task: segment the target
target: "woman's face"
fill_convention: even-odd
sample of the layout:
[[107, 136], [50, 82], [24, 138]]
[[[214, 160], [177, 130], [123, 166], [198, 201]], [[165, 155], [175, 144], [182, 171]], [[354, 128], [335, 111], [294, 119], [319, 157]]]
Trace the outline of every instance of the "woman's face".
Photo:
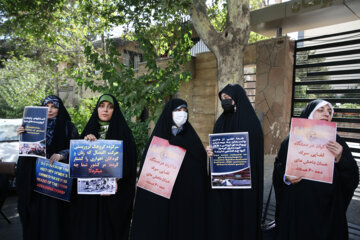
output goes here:
[[172, 114], [173, 122], [179, 127], [185, 124], [187, 120], [188, 117], [187, 110], [186, 108], [181, 108], [173, 111]]
[[[221, 93], [221, 100], [230, 99], [232, 99], [230, 96], [225, 93]], [[232, 104], [234, 105], [235, 104], [234, 100], [232, 100]]]
[[185, 108], [179, 108], [181, 109], [177, 109], [172, 112], [172, 116], [174, 119], [174, 112], [178, 112], [182, 111], [187, 112], [187, 109]]
[[54, 104], [50, 102], [45, 105], [48, 107], [48, 119], [52, 119], [56, 117], [58, 114], [58, 110], [59, 112], [58, 108], [56, 108]]
[[314, 120], [323, 120], [328, 121], [330, 122], [332, 118], [331, 116], [332, 110], [330, 106], [328, 105], [324, 105], [326, 106], [321, 107], [314, 112], [313, 117]]
[[111, 120], [114, 109], [113, 104], [107, 101], [102, 101], [98, 107], [98, 118], [102, 121], [107, 122]]

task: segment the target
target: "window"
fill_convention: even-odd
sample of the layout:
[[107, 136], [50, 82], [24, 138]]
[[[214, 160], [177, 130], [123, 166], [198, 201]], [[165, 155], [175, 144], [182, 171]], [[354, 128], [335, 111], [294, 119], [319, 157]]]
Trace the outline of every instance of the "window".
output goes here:
[[245, 65], [244, 68], [244, 88], [251, 103], [254, 108], [255, 108], [255, 104], [256, 88], [256, 65]]
[[124, 51], [123, 60], [123, 64], [126, 66], [131, 67], [136, 71], [138, 71], [139, 65], [139, 63], [143, 61], [142, 56], [142, 54], [130, 51], [129, 51], [125, 49]]

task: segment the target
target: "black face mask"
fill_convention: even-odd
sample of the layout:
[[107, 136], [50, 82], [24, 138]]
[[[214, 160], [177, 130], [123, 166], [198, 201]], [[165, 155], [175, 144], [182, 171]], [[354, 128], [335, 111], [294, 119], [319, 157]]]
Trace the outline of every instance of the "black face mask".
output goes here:
[[227, 112], [232, 112], [234, 111], [234, 107], [235, 107], [232, 103], [233, 100], [231, 99], [225, 99], [221, 101], [222, 107], [224, 110], [224, 112], [229, 113]]

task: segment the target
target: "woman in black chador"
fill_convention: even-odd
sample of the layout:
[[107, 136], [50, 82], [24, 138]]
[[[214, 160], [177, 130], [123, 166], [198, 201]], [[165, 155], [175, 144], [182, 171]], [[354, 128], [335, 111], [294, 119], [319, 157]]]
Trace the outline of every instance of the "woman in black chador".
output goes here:
[[123, 140], [123, 178], [117, 180], [117, 190], [115, 195], [77, 195], [74, 202], [72, 239], [81, 240], [127, 240], [129, 235], [129, 229], [132, 212], [135, 191], [136, 165], [137, 158], [136, 153], [136, 147], [132, 133], [125, 120], [122, 114], [117, 100], [112, 95], [106, 94], [100, 97], [94, 110], [84, 130], [81, 135], [82, 139], [93, 141], [98, 139]]
[[[16, 186], [18, 194], [18, 209], [23, 228], [23, 239], [40, 240], [57, 240], [68, 239], [69, 234], [69, 203], [37, 193], [33, 191], [35, 184], [35, 173], [36, 157], [19, 157], [17, 165]], [[61, 99], [52, 95], [45, 98], [42, 105], [49, 107], [48, 116], [48, 120], [46, 136], [46, 157], [52, 161], [68, 162], [69, 149], [70, 139], [75, 139], [79, 137], [78, 132], [65, 108]], [[19, 135], [24, 132], [24, 127], [20, 126], [17, 130]]]
[[[239, 84], [230, 84], [218, 93], [224, 111], [217, 120], [214, 127], [213, 133], [248, 132], [249, 136], [250, 161], [251, 181], [251, 189], [211, 189], [210, 193], [209, 224], [209, 239], [217, 240], [221, 240], [225, 239], [230, 240], [254, 240], [261, 239], [261, 219], [263, 196], [263, 177], [264, 165], [263, 134], [261, 125], [249, 100], [244, 89]], [[213, 156], [212, 148], [207, 146], [207, 152], [209, 157]]]
[[150, 139], [144, 152], [141, 165], [143, 165], [151, 140], [155, 136], [168, 140], [170, 144], [179, 146], [187, 150], [177, 177], [170, 199], [158, 195], [138, 187], [137, 190], [131, 233], [131, 240], [150, 240], [154, 239], [159, 240], [196, 240], [207, 239], [206, 228], [206, 194], [209, 187], [209, 180], [207, 176], [206, 163], [206, 153], [200, 139], [188, 120], [188, 110], [187, 103], [180, 99], [172, 99], [166, 105], [157, 123]]
[[[331, 184], [312, 181], [291, 176], [285, 176], [285, 171], [289, 140], [288, 136], [282, 143], [274, 164], [273, 181], [275, 189], [276, 199], [276, 213], [277, 239], [282, 240], [343, 240], [348, 239], [348, 229], [346, 217], [346, 211], [359, 180], [359, 174], [357, 165], [346, 143], [341, 137], [337, 136], [335, 142], [330, 140], [327, 146], [328, 150], [334, 155], [334, 162], [333, 183]], [[299, 117], [317, 120], [331, 121], [333, 114], [333, 109], [330, 103], [319, 99], [313, 101], [308, 104]]]

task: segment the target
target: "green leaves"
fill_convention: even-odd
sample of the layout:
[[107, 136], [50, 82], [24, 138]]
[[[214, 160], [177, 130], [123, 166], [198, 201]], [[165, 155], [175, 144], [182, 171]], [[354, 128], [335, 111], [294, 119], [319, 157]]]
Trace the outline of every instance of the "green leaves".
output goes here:
[[[147, 125], [152, 120], [156, 120], [159, 115], [166, 100], [178, 90], [181, 82], [190, 79], [190, 73], [184, 71], [182, 66], [191, 59], [189, 51], [192, 46], [192, 39], [191, 27], [186, 18], [186, 9], [192, 1], [146, 0], [85, 0], [25, 1], [15, 0], [15, 4], [11, 5], [12, 0], [3, 0], [8, 5], [0, 6], [0, 10], [6, 13], [7, 19], [5, 24], [13, 29], [12, 40], [21, 39], [21, 45], [27, 55], [36, 56], [42, 64], [37, 67], [49, 73], [47, 79], [68, 81], [72, 77], [80, 86], [98, 93], [112, 93], [119, 101], [123, 112], [133, 132], [140, 151], [146, 142], [147, 136]], [[140, 65], [140, 72], [136, 65], [126, 66], [122, 63], [124, 58], [112, 42], [108, 33], [113, 26], [122, 26], [125, 31], [121, 40], [128, 44], [125, 40], [135, 42], [138, 47], [135, 52], [142, 61]], [[88, 118], [88, 109], [84, 109], [82, 105], [88, 106], [86, 100], [82, 100], [77, 108], [71, 108], [71, 114], [80, 130], [83, 126], [83, 121]], [[24, 77], [17, 84], [28, 83], [29, 87], [37, 86], [35, 82], [29, 82], [28, 77]], [[150, 113], [150, 117], [144, 122], [141, 115], [145, 109]], [[94, 47], [94, 39], [101, 39], [100, 44]], [[57, 67], [62, 64], [68, 66], [62, 70]], [[47, 89], [53, 89], [54, 84], [50, 84]], [[34, 77], [44, 80], [45, 72], [42, 77]], [[45, 95], [37, 94], [42, 99]], [[45, 90], [39, 86], [37, 90]], [[16, 71], [18, 77], [22, 74]]]
[[27, 58], [21, 58], [19, 59], [13, 58], [4, 63], [5, 67], [0, 70], [0, 94], [3, 104], [6, 104], [7, 111], [2, 114], [6, 115], [0, 117], [15, 118], [22, 117], [24, 106], [39, 105], [46, 96], [52, 93], [52, 88], [49, 88], [50, 82], [54, 77], [52, 71], [46, 66], [41, 65], [39, 61]]
[[97, 98], [85, 98], [79, 100], [79, 104], [76, 106], [67, 108], [68, 111], [72, 119], [72, 121], [75, 125], [80, 133], [83, 131], [88, 121], [97, 102]]
[[[159, 46], [162, 43], [157, 43], [155, 36], [151, 39], [147, 37], [149, 33], [143, 29], [132, 36], [139, 45], [142, 51], [143, 57], [146, 61], [141, 68], [144, 73], [140, 75], [131, 67], [127, 67], [120, 60], [121, 56], [110, 39], [106, 40], [105, 51], [97, 51], [93, 48], [89, 47], [85, 47], [85, 52], [89, 60], [95, 67], [100, 72], [102, 81], [96, 83], [90, 80], [78, 80], [78, 84], [83, 84], [93, 90], [103, 93], [110, 93], [116, 96], [120, 103], [126, 119], [133, 120], [128, 122], [134, 134], [140, 153], [146, 143], [147, 135], [147, 126], [150, 121], [157, 119], [166, 100], [178, 90], [181, 82], [190, 79], [190, 73], [180, 71], [180, 66], [192, 58], [187, 53], [192, 43], [188, 37], [188, 33], [184, 34], [186, 40], [176, 40], [171, 47], [172, 55], [165, 60], [159, 60], [154, 44]], [[149, 118], [145, 121], [140, 118], [141, 114], [145, 109], [151, 113]], [[170, 52], [170, 48], [166, 47], [165, 52]], [[152, 33], [159, 31], [161, 29], [155, 29]], [[167, 62], [163, 65], [161, 62]]]

